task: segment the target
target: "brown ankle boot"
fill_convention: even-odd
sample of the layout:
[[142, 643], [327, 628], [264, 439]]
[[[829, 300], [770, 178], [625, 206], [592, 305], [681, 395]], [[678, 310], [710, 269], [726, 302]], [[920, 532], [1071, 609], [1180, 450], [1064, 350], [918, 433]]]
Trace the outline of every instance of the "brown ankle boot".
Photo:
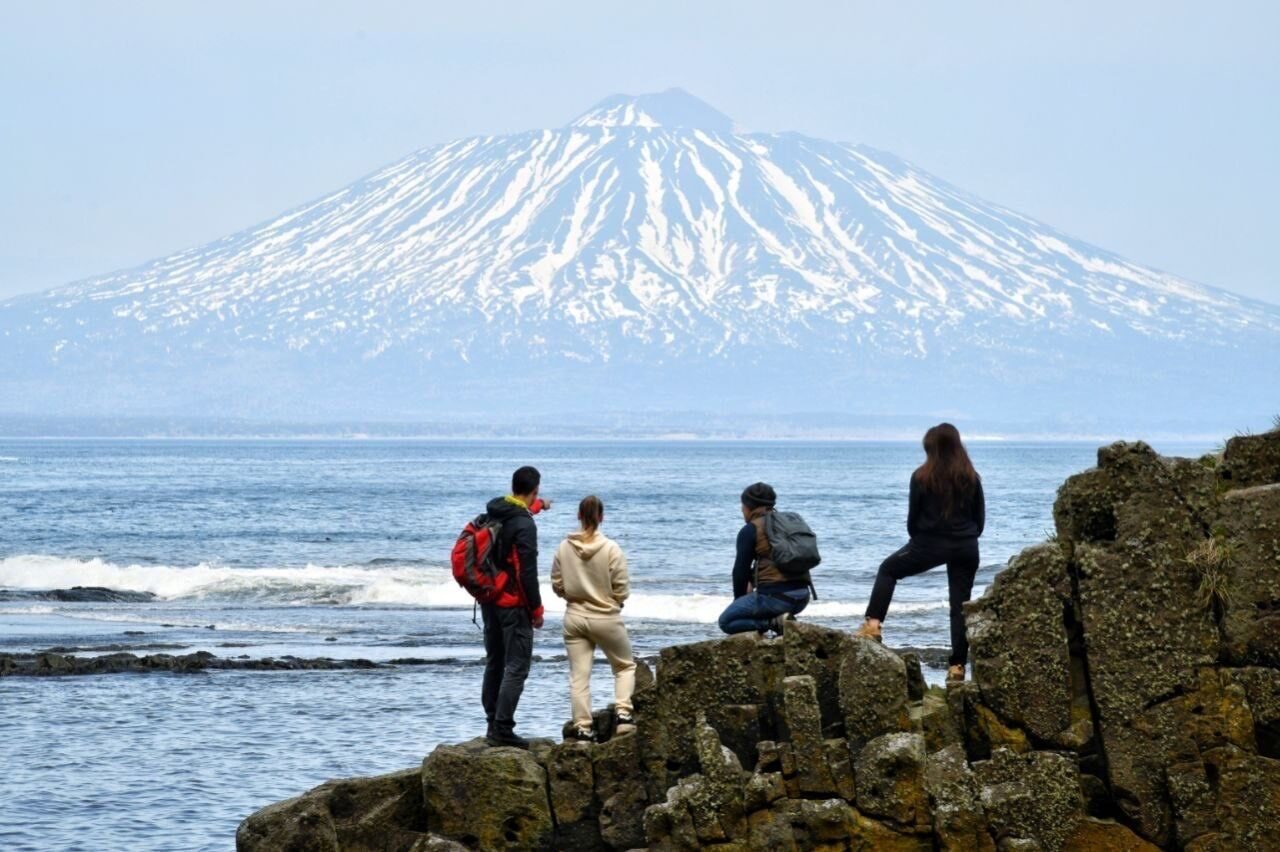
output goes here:
[[880, 628], [873, 628], [865, 621], [858, 629], [854, 631], [853, 636], [857, 638], [870, 639], [882, 644], [882, 634]]

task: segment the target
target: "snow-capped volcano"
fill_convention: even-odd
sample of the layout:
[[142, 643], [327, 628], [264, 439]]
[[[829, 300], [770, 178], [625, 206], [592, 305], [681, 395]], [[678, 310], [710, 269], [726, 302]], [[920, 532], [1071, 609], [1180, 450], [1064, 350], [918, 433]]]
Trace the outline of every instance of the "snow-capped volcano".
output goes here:
[[[130, 269], [0, 305], [0, 381], [12, 411], [235, 413], [418, 416], [483, 410], [497, 389], [531, 409], [557, 411], [569, 401], [619, 410], [667, 405], [696, 410], [916, 412], [952, 411], [977, 417], [994, 405], [1004, 417], [1067, 417], [1092, 396], [1101, 405], [1147, 412], [1137, 393], [1168, 385], [1181, 412], [1202, 394], [1219, 395], [1228, 370], [1275, 400], [1280, 310], [1138, 265], [966, 193], [882, 151], [788, 133], [743, 133], [728, 117], [682, 90], [608, 98], [561, 129], [464, 139], [418, 151], [338, 191], [237, 234]], [[515, 381], [518, 372], [548, 383]]]

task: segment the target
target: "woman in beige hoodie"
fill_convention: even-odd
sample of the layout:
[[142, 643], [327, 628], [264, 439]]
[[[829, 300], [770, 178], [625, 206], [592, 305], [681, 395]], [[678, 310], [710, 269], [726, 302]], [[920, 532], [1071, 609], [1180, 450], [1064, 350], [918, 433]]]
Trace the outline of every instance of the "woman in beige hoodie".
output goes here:
[[586, 741], [595, 740], [590, 697], [590, 679], [595, 647], [600, 647], [611, 665], [615, 680], [616, 733], [621, 734], [634, 730], [631, 700], [636, 668], [628, 635], [621, 617], [622, 605], [630, 593], [626, 560], [621, 548], [598, 530], [604, 514], [602, 501], [594, 495], [581, 500], [578, 516], [582, 529], [568, 535], [558, 548], [552, 561], [551, 580], [553, 592], [567, 601], [563, 634], [570, 667], [571, 699], [575, 739]]

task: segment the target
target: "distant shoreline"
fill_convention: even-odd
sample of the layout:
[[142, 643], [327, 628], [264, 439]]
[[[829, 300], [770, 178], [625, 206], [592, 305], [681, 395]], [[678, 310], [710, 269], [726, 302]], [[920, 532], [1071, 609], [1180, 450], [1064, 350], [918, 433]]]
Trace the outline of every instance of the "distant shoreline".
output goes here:
[[[529, 435], [497, 436], [435, 435], [289, 434], [103, 435], [11, 435], [0, 433], [0, 441], [14, 442], [85, 441], [144, 442], [148, 441], [253, 442], [320, 442], [385, 443], [399, 442], [496, 444], [517, 443], [615, 444], [620, 443], [652, 444], [779, 443], [807, 444], [916, 444], [920, 439], [914, 436], [875, 437], [867, 436], [772, 436], [734, 435], [680, 436], [646, 435], [591, 436]], [[965, 436], [966, 443], [991, 444], [1105, 444], [1120, 440], [1137, 440], [1105, 435], [1014, 434]], [[1149, 439], [1163, 443], [1196, 444], [1212, 444], [1218, 440], [1207, 435], [1169, 434]]]
[[[1207, 420], [1170, 418], [1158, 424], [1085, 416], [1074, 420], [1030, 415], [1016, 420], [955, 412], [891, 414], [845, 414], [838, 412], [798, 412], [790, 414], [685, 411], [633, 412], [610, 410], [558, 415], [532, 414], [514, 419], [507, 415], [486, 416], [472, 412], [455, 412], [453, 418], [427, 419], [256, 418], [146, 415], [80, 416], [0, 412], [0, 440], [301, 441], [467, 443], [499, 443], [522, 442], [590, 444], [620, 443], [699, 444], [779, 443], [784, 444], [917, 443], [927, 428], [943, 420], [956, 424], [969, 443], [1086, 443], [1102, 445], [1121, 440], [1220, 446], [1222, 435], [1233, 432]], [[1273, 416], [1260, 414], [1244, 426], [1263, 433], [1274, 426]]]

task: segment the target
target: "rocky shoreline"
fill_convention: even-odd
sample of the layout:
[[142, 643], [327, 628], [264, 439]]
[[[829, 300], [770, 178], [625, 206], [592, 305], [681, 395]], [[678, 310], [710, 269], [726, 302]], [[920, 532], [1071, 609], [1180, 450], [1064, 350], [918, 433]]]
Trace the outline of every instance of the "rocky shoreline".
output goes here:
[[375, 778], [335, 781], [251, 815], [236, 832], [240, 852], [283, 850], [632, 849], [1144, 850], [1266, 850], [1280, 846], [1280, 431], [1228, 440], [1223, 453], [1198, 459], [1163, 459], [1142, 442], [1101, 448], [1097, 467], [1068, 479], [1053, 509], [1057, 536], [1016, 556], [968, 612], [973, 680], [947, 689], [925, 689], [918, 657], [803, 622], [789, 623], [781, 639], [741, 636], [665, 649], [635, 695], [638, 731], [595, 744], [536, 741], [529, 751], [487, 748], [481, 741], [438, 747], [418, 767]]
[[[483, 658], [429, 658], [407, 657], [376, 661], [360, 658], [299, 657], [291, 655], [257, 658], [246, 655], [228, 658], [201, 651], [175, 655], [166, 653], [139, 655], [129, 651], [107, 648], [56, 648], [24, 654], [0, 653], [0, 677], [19, 676], [65, 676], [155, 672], [188, 673], [225, 670], [232, 671], [282, 671], [380, 669], [426, 666], [483, 666]], [[162, 643], [129, 647], [135, 650], [189, 647]], [[76, 651], [109, 651], [91, 656], [78, 656]], [[564, 658], [545, 658], [534, 655], [535, 662]]]
[[366, 669], [391, 666], [391, 662], [382, 664], [363, 659], [302, 658], [291, 656], [259, 658], [224, 658], [205, 651], [176, 655], [162, 653], [139, 655], [129, 652], [114, 652], [91, 656], [82, 656], [47, 651], [30, 654], [0, 654], [0, 677], [19, 676], [60, 676], [155, 672], [188, 673], [221, 670], [249, 670], [256, 671]]

